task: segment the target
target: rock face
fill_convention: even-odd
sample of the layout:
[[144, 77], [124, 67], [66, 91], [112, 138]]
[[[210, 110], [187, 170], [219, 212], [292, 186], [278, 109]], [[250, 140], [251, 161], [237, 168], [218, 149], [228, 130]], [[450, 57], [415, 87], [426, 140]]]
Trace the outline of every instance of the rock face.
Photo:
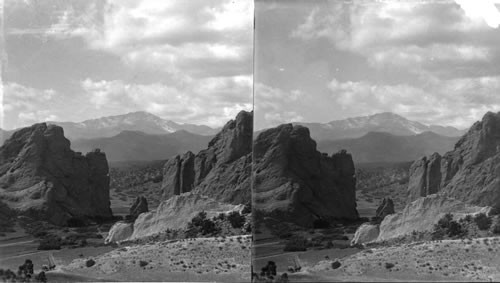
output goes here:
[[394, 208], [394, 204], [391, 198], [384, 198], [379, 206], [376, 211], [376, 217], [382, 221], [387, 215], [394, 214], [395, 212]]
[[97, 150], [88, 153], [84, 156], [80, 153], [76, 153], [70, 149], [70, 142], [64, 136], [63, 129], [58, 126], [41, 123], [16, 131], [0, 148], [0, 195], [6, 204], [20, 213], [38, 219], [47, 220], [58, 225], [65, 225], [67, 220], [76, 217], [111, 217], [112, 213], [110, 208], [108, 164], [104, 153]]
[[379, 231], [379, 226], [378, 224], [374, 224], [364, 223], [357, 229], [353, 238], [351, 242], [351, 245], [355, 245], [362, 244], [370, 242], [375, 241], [379, 235], [380, 229]]
[[358, 218], [355, 197], [355, 170], [351, 155], [343, 151], [329, 156], [316, 151], [316, 142], [310, 138], [309, 130], [305, 127], [285, 124], [260, 133], [254, 143], [254, 199], [253, 208], [267, 215], [272, 216], [284, 221], [292, 222], [305, 227], [311, 226], [315, 219], [326, 219], [343, 218], [354, 219]]
[[380, 225], [380, 233], [376, 240], [379, 241], [390, 239], [412, 233], [414, 231], [431, 231], [438, 220], [448, 213], [452, 213], [455, 219], [463, 218], [465, 215], [470, 214], [484, 213], [488, 214], [492, 207], [481, 207], [469, 205], [461, 201], [436, 194], [428, 196], [420, 198], [406, 206], [403, 211], [390, 215], [386, 216]]
[[251, 160], [253, 125], [253, 116], [252, 112], [241, 111], [234, 120], [229, 121], [223, 128], [208, 144], [208, 148], [201, 151], [196, 155], [190, 152], [177, 156], [166, 163], [164, 169], [164, 174], [162, 186], [164, 200], [180, 194], [192, 191], [209, 196], [219, 201], [237, 204], [248, 202], [251, 198], [250, 190]]
[[141, 238], [160, 233], [168, 229], [181, 229], [186, 227], [187, 223], [201, 211], [207, 212], [207, 218], [211, 218], [221, 213], [228, 213], [232, 211], [241, 211], [244, 205], [235, 205], [219, 202], [211, 198], [192, 192], [182, 194], [174, 196], [167, 200], [162, 202], [155, 211], [140, 214], [134, 223], [128, 223], [118, 222], [110, 229], [107, 239], [108, 242], [116, 242]]
[[136, 219], [138, 215], [140, 215], [141, 213], [148, 212], [149, 211], [148, 206], [147, 200], [145, 197], [141, 196], [139, 197], [137, 197], [134, 203], [131, 207], [129, 213], [130, 216], [134, 219]]
[[454, 150], [448, 152], [442, 157], [435, 153], [429, 158], [424, 157], [413, 164], [410, 170], [410, 179], [408, 191], [410, 200], [440, 192], [439, 193], [474, 205], [500, 207], [500, 113], [487, 112], [481, 121], [475, 123], [469, 130], [456, 144]]

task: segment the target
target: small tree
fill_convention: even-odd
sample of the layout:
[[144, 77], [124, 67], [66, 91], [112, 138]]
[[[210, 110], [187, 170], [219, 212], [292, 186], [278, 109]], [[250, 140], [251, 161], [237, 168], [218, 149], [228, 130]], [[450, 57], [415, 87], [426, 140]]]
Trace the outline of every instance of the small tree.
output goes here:
[[480, 230], [488, 230], [490, 227], [492, 222], [490, 218], [484, 213], [479, 213], [474, 217], [474, 221]]
[[233, 211], [228, 214], [228, 219], [230, 223], [233, 228], [242, 228], [245, 222], [245, 217], [238, 212], [237, 211]]

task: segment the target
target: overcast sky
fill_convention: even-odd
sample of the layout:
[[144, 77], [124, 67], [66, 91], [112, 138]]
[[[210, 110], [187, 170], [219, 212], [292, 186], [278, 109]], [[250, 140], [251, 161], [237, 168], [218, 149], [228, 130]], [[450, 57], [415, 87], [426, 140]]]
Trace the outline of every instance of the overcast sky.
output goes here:
[[253, 0], [181, 0], [177, 1], [141, 0], [23, 0], [2, 0], [4, 41], [2, 69], [3, 94], [1, 104], [4, 115], [0, 127], [10, 129], [46, 120], [67, 121], [76, 121], [143, 110], [175, 121], [220, 126], [236, 115], [239, 110], [252, 110], [252, 50]]
[[414, 1], [404, 0], [382, 1], [282, 1], [258, 0], [256, 4], [255, 79], [256, 129], [293, 121], [324, 122], [356, 116], [364, 116], [386, 111], [391, 111], [426, 124], [450, 125], [460, 128], [468, 127], [488, 111], [500, 111], [500, 0]]

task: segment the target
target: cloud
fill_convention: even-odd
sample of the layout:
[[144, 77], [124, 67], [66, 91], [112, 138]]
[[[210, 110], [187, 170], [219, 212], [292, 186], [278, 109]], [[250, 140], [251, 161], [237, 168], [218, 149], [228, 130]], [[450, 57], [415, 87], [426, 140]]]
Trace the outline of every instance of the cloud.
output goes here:
[[54, 101], [57, 97], [57, 93], [51, 89], [38, 90], [38, 89], [28, 87], [15, 83], [5, 83], [3, 87], [2, 111], [3, 115], [2, 120], [2, 127], [6, 124], [10, 125], [14, 128], [25, 126], [38, 122], [51, 120], [57, 118], [57, 115], [47, 109], [51, 108], [50, 105], [54, 105]]
[[304, 121], [304, 117], [300, 115], [298, 110], [294, 109], [295, 106], [299, 104], [301, 100], [306, 99], [306, 95], [299, 90], [293, 90], [289, 92], [283, 90], [279, 88], [272, 87], [258, 82], [255, 86], [255, 101], [256, 99], [255, 108], [255, 129], [261, 129], [285, 123]]
[[252, 111], [251, 96], [251, 77], [234, 76], [229, 78], [223, 77], [205, 78], [194, 82], [184, 88], [180, 88], [159, 83], [149, 84], [133, 84], [124, 82], [120, 80], [108, 81], [94, 81], [88, 78], [81, 82], [81, 86], [95, 108], [108, 113], [120, 114], [141, 109], [171, 120], [178, 122], [198, 123], [216, 127], [222, 125], [230, 119], [234, 118], [239, 111], [243, 110]]
[[500, 1], [496, 0], [485, 0], [481, 1], [467, 0], [454, 0], [465, 12], [466, 16], [472, 19], [481, 19], [485, 21], [490, 27], [494, 28], [498, 28], [500, 25], [500, 12], [495, 4], [500, 4]]
[[[328, 39], [336, 49], [351, 52], [365, 57], [373, 68], [380, 69], [391, 67], [403, 67], [416, 74], [444, 74], [459, 76], [463, 75], [449, 67], [458, 65], [470, 72], [481, 73], [485, 71], [464, 64], [492, 62], [500, 58], [497, 47], [500, 43], [500, 39], [491, 25], [493, 16], [487, 15], [499, 13], [491, 0], [476, 6], [477, 1], [458, 0], [460, 6], [452, 2], [388, 1], [370, 2], [352, 2], [334, 1], [323, 7], [314, 7], [301, 24], [291, 31], [290, 36], [295, 39], [310, 40], [324, 38]], [[481, 13], [486, 15], [487, 21], [476, 17]]]
[[134, 1], [108, 0], [101, 8], [95, 3], [91, 3], [78, 13], [71, 5], [67, 10], [61, 12], [56, 23], [51, 26], [46, 34], [57, 38], [82, 37], [91, 49], [100, 50], [117, 55], [131, 68], [139, 67], [162, 71], [172, 74], [182, 73], [191, 76], [213, 76], [212, 72], [202, 72], [204, 65], [211, 64], [220, 69], [228, 68], [234, 74], [235, 66], [239, 66], [238, 74], [247, 74], [251, 73], [253, 10], [253, 1], [247, 0], [234, 1], [230, 0], [206, 1], [196, 0], [188, 1], [164, 1], [148, 0]]
[[385, 84], [376, 84], [365, 81], [352, 81], [340, 82], [333, 78], [328, 87], [336, 105], [338, 105], [352, 116], [362, 116], [387, 111], [394, 112], [409, 118], [428, 124], [450, 125], [460, 128], [467, 128], [474, 122], [481, 119], [486, 111], [500, 111], [500, 97], [496, 94], [500, 93], [500, 76], [495, 77], [461, 78], [441, 81], [419, 88], [404, 84], [391, 85]]

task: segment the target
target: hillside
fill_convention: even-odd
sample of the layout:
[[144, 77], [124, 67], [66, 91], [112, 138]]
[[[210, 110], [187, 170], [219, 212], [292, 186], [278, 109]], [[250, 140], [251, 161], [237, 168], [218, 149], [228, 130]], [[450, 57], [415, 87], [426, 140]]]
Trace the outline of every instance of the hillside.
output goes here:
[[335, 152], [344, 149], [352, 153], [353, 157], [355, 163], [384, 162], [402, 162], [415, 160], [421, 156], [431, 154], [435, 152], [442, 153], [453, 149], [454, 145], [458, 140], [458, 137], [447, 137], [431, 132], [424, 132], [420, 134], [407, 136], [401, 136], [380, 132], [371, 132], [359, 138], [337, 140], [323, 140], [318, 142], [318, 150], [322, 152], [329, 153]]
[[199, 150], [205, 147], [212, 137], [194, 134], [182, 130], [170, 134], [154, 135], [136, 131], [124, 131], [113, 137], [109, 137], [90, 139], [79, 139], [72, 142], [71, 146], [75, 151], [86, 152], [90, 151], [96, 147], [106, 152], [109, 161], [148, 160], [153, 160], [166, 159], [183, 152], [192, 150], [193, 151]]

